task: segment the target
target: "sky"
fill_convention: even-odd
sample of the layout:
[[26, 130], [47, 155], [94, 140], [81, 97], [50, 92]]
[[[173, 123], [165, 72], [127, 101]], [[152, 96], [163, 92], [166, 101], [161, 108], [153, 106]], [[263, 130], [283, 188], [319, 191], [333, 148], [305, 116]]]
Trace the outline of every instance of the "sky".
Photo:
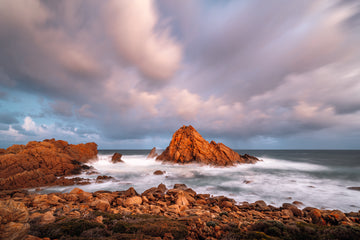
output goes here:
[[220, 141], [235, 149], [360, 149], [360, 2], [356, 0], [228, 0], [224, 1], [208, 0], [62, 0], [0, 0], [0, 147], [52, 138], [67, 140], [71, 143], [96, 142], [100, 149], [148, 149], [153, 147], [166, 148], [174, 132], [183, 125], [192, 125], [208, 140]]

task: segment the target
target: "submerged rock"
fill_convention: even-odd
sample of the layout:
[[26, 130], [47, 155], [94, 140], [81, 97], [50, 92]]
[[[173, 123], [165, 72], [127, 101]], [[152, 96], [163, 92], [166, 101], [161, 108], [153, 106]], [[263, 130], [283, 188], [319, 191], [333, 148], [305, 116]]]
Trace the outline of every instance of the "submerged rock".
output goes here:
[[158, 154], [156, 152], [157, 149], [155, 147], [153, 148], [152, 149], [148, 155], [147, 158], [154, 158], [158, 156]]
[[254, 163], [260, 160], [257, 158], [246, 154], [242, 156], [223, 144], [212, 141], [210, 143], [203, 138], [192, 126], [184, 126], [175, 132], [169, 145], [163, 153], [156, 158], [158, 160], [169, 162], [185, 164], [188, 163], [199, 163], [220, 166], [233, 166], [240, 163]]
[[73, 182], [59, 179], [57, 177], [79, 174], [82, 170], [90, 168], [84, 164], [89, 160], [97, 157], [97, 145], [93, 143], [80, 144], [76, 145], [69, 144], [65, 141], [52, 139], [41, 141], [43, 142], [32, 141], [24, 145], [14, 145], [8, 148], [4, 154], [0, 155], [0, 190], [8, 189], [25, 188], [59, 184], [67, 185]]

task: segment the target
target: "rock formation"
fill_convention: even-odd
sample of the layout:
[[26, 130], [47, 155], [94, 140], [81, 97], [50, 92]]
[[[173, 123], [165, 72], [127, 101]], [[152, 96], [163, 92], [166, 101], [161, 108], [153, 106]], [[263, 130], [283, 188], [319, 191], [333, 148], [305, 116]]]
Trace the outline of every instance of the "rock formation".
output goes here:
[[156, 158], [158, 160], [169, 162], [186, 164], [187, 163], [199, 163], [220, 166], [232, 166], [241, 163], [254, 163], [260, 160], [257, 158], [246, 154], [242, 156], [223, 144], [221, 143], [215, 143], [214, 141], [208, 142], [191, 126], [184, 126], [175, 132], [169, 145], [163, 153]]
[[89, 160], [97, 157], [97, 145], [93, 143], [80, 144], [76, 145], [69, 144], [65, 141], [52, 139], [41, 141], [43, 142], [32, 141], [24, 145], [14, 145], [6, 149], [6, 150], [0, 157], [0, 190], [7, 189], [25, 188], [61, 184], [74, 184], [71, 180], [59, 177], [78, 174], [84, 169], [90, 168], [84, 164]]
[[152, 149], [148, 155], [147, 158], [154, 158], [158, 156], [158, 154], [156, 152], [157, 149], [155, 147], [153, 148]]
[[124, 161], [121, 159], [122, 155], [122, 154], [116, 152], [116, 153], [113, 154], [111, 161], [114, 163], [122, 162], [121, 163]]

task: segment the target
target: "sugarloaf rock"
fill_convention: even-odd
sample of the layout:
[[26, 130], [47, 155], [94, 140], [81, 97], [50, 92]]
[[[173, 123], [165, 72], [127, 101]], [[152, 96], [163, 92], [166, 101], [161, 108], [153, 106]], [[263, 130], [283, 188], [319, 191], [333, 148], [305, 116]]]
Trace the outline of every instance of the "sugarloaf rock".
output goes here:
[[79, 145], [68, 144], [68, 142], [60, 140], [51, 139], [40, 142], [34, 141], [29, 142], [25, 145], [14, 145], [6, 149], [0, 156], [0, 190], [8, 189], [25, 188], [62, 184], [67, 183], [71, 184], [71, 181], [65, 181], [59, 177], [77, 174], [89, 167], [83, 164], [89, 160], [97, 157], [97, 146], [95, 143], [77, 144]]
[[209, 142], [207, 141], [191, 126], [183, 126], [175, 132], [169, 145], [163, 153], [155, 159], [166, 162], [170, 162], [183, 164], [190, 163], [198, 163], [219, 166], [233, 166], [242, 163], [254, 163], [260, 160], [257, 158], [246, 154], [244, 155], [240, 155], [228, 147], [221, 143], [217, 143], [213, 141]]

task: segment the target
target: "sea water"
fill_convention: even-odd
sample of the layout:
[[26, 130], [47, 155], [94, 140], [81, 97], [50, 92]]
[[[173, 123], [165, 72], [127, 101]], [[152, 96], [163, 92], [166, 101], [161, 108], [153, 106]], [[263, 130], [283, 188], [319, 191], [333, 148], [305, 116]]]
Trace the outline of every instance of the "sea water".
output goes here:
[[[330, 150], [237, 150], [241, 154], [247, 153], [263, 160], [254, 164], [243, 164], [232, 167], [216, 167], [193, 164], [182, 165], [174, 164], [165, 164], [154, 159], [146, 159], [149, 150], [103, 150], [98, 153], [98, 158], [88, 164], [95, 168], [98, 174], [90, 175], [83, 175], [79, 176], [92, 179], [92, 184], [80, 186], [83, 190], [92, 192], [100, 190], [119, 191], [134, 187], [137, 192], [141, 193], [147, 189], [156, 186], [162, 183], [171, 189], [175, 183], [184, 183], [198, 193], [208, 193], [214, 196], [227, 196], [234, 199], [238, 202], [254, 202], [258, 200], [263, 200], [268, 204], [279, 206], [286, 202], [300, 201], [306, 206], [314, 207], [322, 209], [337, 209], [347, 212], [360, 210], [360, 191], [347, 189], [350, 187], [360, 187], [360, 151]], [[74, 186], [45, 188], [43, 192], [69, 192]], [[111, 157], [114, 152], [123, 153], [123, 163], [111, 163]], [[100, 175], [110, 175], [115, 179], [101, 183], [96, 183], [95, 178]], [[164, 175], [153, 175], [156, 170], [166, 171]]]

